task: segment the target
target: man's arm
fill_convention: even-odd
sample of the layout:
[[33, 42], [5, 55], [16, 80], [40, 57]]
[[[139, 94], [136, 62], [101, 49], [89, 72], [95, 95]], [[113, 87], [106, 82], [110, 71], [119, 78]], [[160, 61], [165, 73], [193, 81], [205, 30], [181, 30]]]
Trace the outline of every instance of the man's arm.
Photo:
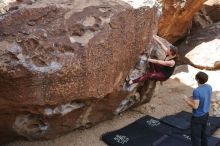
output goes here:
[[185, 95], [184, 99], [188, 105], [194, 109], [197, 109], [199, 106], [199, 102], [201, 101], [197, 100], [193, 100], [192, 97], [186, 97]]

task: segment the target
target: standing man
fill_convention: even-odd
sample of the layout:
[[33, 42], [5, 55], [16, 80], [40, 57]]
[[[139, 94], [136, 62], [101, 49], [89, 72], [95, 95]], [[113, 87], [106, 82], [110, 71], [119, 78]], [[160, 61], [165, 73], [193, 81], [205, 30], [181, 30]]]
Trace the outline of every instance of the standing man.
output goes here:
[[207, 124], [210, 108], [211, 103], [212, 87], [206, 83], [208, 80], [208, 76], [206, 73], [202, 72], [198, 72], [195, 77], [196, 80], [198, 84], [198, 86], [197, 88], [193, 90], [193, 95], [190, 97], [185, 97], [184, 99], [188, 105], [192, 108], [193, 112], [192, 110], [193, 113], [191, 121], [191, 132], [192, 146], [208, 146], [207, 141], [206, 130]]

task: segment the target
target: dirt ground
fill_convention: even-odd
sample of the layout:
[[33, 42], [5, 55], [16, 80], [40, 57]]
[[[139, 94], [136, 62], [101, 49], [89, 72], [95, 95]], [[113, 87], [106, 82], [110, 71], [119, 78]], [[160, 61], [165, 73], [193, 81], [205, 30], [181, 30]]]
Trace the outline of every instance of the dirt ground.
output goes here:
[[158, 118], [184, 110], [187, 111], [192, 111], [186, 104], [183, 100], [183, 94], [190, 96], [192, 91], [192, 88], [181, 83], [176, 79], [170, 79], [162, 84], [161, 86], [158, 82], [155, 93], [150, 103], [145, 104], [129, 111], [123, 113], [122, 115], [118, 116], [111, 120], [106, 121], [86, 130], [77, 130], [73, 132], [56, 139], [47, 141], [34, 141], [36, 142], [18, 141], [5, 145], [7, 146], [87, 146], [106, 146], [106, 144], [99, 139], [103, 133], [118, 129], [123, 127], [145, 115], [150, 115]]

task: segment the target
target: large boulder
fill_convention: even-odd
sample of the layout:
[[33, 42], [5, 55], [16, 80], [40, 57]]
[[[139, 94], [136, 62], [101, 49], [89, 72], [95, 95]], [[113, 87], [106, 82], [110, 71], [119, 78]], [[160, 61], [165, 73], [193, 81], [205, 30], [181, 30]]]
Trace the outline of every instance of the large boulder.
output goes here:
[[192, 25], [192, 20], [194, 15], [203, 5], [203, 3], [207, 0], [187, 0], [179, 1], [167, 0], [163, 0], [163, 12], [162, 16], [160, 20], [158, 33], [161, 37], [165, 38], [172, 43], [173, 43], [182, 38], [186, 36], [190, 30], [190, 29]]
[[213, 70], [220, 69], [220, 22], [219, 22], [198, 31], [192, 35], [188, 36], [185, 42], [182, 43], [179, 47], [180, 61], [181, 63], [190, 64], [198, 68], [203, 69]]
[[[31, 140], [36, 139], [47, 139], [56, 137], [62, 134], [77, 128], [90, 126], [96, 123], [113, 117], [115, 113], [119, 113], [123, 111], [120, 107], [131, 92], [124, 87], [124, 81], [129, 71], [135, 64], [139, 60], [138, 56], [145, 51], [147, 44], [152, 40], [152, 35], [156, 33], [158, 18], [158, 10], [154, 4], [146, 7], [134, 9], [131, 5], [120, 0], [45, 0], [39, 0], [26, 3], [18, 2], [5, 14], [1, 16], [0, 21], [0, 131], [1, 143], [18, 137], [23, 137]], [[138, 88], [143, 93], [135, 103], [131, 107], [147, 102], [151, 97], [154, 85], [154, 82], [150, 89], [142, 86]]]

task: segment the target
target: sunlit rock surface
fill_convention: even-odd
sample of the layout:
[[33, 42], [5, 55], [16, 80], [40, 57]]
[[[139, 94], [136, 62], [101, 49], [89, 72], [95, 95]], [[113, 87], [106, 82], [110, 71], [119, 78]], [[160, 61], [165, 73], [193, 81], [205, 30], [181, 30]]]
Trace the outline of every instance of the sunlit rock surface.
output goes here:
[[206, 69], [213, 70], [220, 69], [220, 22], [218, 22], [198, 31], [192, 35], [188, 36], [185, 42], [180, 45], [179, 47], [180, 61], [185, 63], [189, 63], [198, 68], [202, 69]]
[[220, 91], [218, 91], [215, 96], [214, 96], [212, 100], [213, 114], [218, 117], [220, 117]]
[[10, 7], [10, 3], [16, 2], [16, 0], [0, 0], [0, 15], [7, 13], [7, 11], [8, 11]]
[[209, 78], [207, 83], [211, 85], [213, 89], [213, 92], [217, 92], [220, 91], [220, 87], [217, 81], [220, 80], [220, 71], [211, 71], [198, 69], [189, 65], [179, 65], [175, 70], [174, 75], [170, 78], [175, 79], [179, 79], [181, 83], [184, 83], [186, 85], [194, 88], [198, 86], [197, 83], [197, 81], [195, 79], [195, 75], [200, 71], [204, 72], [208, 74]]
[[[155, 3], [147, 4], [147, 6], [140, 8], [119, 0], [61, 0], [39, 0], [35, 1], [19, 1], [12, 4], [12, 8], [6, 13], [0, 17], [0, 124], [0, 131], [1, 143], [21, 136], [30, 140], [55, 138], [67, 132], [80, 127], [88, 127], [96, 123], [110, 118], [129, 108], [149, 101], [153, 92], [155, 86], [155, 82], [146, 81], [145, 86], [139, 86], [137, 91], [128, 90], [124, 82], [131, 69], [140, 61], [139, 56], [144, 53], [148, 56], [151, 52], [150, 42], [152, 41], [152, 35], [156, 33], [158, 20], [160, 12]], [[138, 96], [133, 98], [134, 94]], [[132, 102], [128, 102], [131, 98]]]

